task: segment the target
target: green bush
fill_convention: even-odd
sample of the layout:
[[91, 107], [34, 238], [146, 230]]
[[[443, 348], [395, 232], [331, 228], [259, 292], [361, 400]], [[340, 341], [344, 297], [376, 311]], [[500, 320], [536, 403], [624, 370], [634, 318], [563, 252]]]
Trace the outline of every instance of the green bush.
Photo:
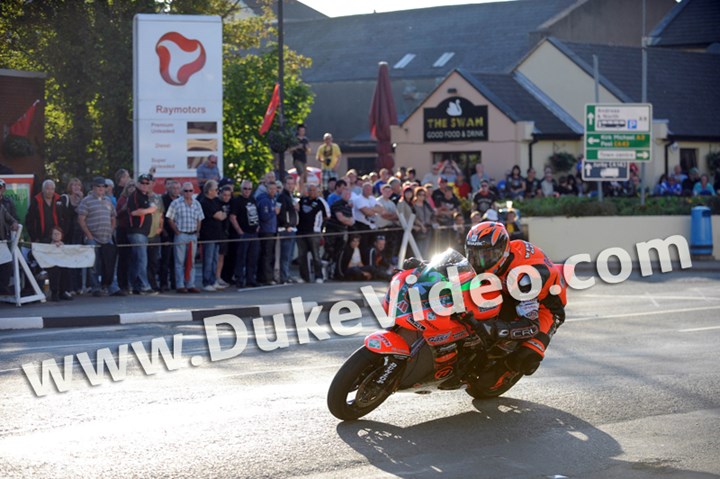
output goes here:
[[720, 166], [720, 151], [710, 151], [705, 157], [708, 167], [710, 173], [714, 173]]
[[571, 217], [594, 216], [646, 216], [669, 215], [689, 215], [693, 206], [704, 205], [710, 207], [712, 214], [720, 214], [720, 197], [646, 197], [645, 205], [640, 205], [640, 198], [606, 198], [601, 202], [593, 198], [569, 196], [565, 196], [558, 198], [539, 198], [514, 202], [513, 207], [519, 209], [523, 217], [536, 216], [541, 217], [560, 216]]
[[577, 162], [577, 158], [571, 154], [567, 152], [557, 152], [548, 158], [555, 172], [566, 172], [572, 168]]

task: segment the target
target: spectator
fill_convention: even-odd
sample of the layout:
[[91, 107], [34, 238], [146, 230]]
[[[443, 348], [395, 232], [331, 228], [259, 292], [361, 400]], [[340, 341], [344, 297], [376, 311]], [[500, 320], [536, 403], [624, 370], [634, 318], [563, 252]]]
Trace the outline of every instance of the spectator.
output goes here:
[[526, 185], [525, 193], [524, 198], [528, 199], [535, 198], [538, 194], [538, 190], [540, 190], [540, 180], [536, 178], [536, 172], [534, 168], [528, 168], [527, 173], [527, 177], [525, 181]]
[[287, 175], [281, 192], [278, 196], [277, 202], [281, 206], [277, 217], [278, 235], [280, 239], [279, 278], [280, 285], [291, 281], [290, 270], [290, 265], [294, 249], [298, 223], [298, 213], [299, 205], [295, 200], [294, 196], [296, 182], [293, 176]]
[[443, 167], [440, 172], [440, 175], [448, 181], [448, 183], [455, 183], [456, 178], [458, 174], [461, 174], [461, 170], [455, 161], [450, 159], [448, 159], [443, 162]]
[[451, 238], [450, 247], [462, 254], [465, 254], [465, 246], [467, 233], [468, 231], [465, 225], [465, 221], [463, 215], [457, 211], [453, 217], [454, 222], [451, 232]]
[[428, 257], [430, 245], [432, 240], [432, 234], [433, 224], [435, 221], [435, 217], [433, 209], [427, 201], [428, 195], [427, 190], [423, 187], [416, 187], [414, 191], [415, 202], [414, 207], [414, 211], [416, 215], [415, 223], [413, 227], [413, 236], [420, 251], [418, 252], [423, 258]]
[[422, 180], [422, 185], [429, 183], [433, 185], [437, 184], [440, 177], [440, 170], [444, 165], [444, 161], [439, 161], [441, 162], [434, 163], [431, 168], [431, 172], [425, 174]]
[[114, 194], [113, 189], [114, 191], [114, 183], [112, 179], [106, 177], [105, 182], [105, 193], [112, 203], [114, 208], [116, 208], [117, 204], [117, 199]]
[[212, 292], [222, 288], [218, 282], [217, 272], [220, 243], [223, 239], [223, 222], [227, 218], [227, 214], [223, 210], [222, 204], [218, 199], [218, 183], [214, 180], [207, 180], [203, 188], [203, 193], [198, 202], [202, 208], [203, 216], [200, 229], [199, 239], [203, 242], [202, 251], [203, 264], [202, 265], [202, 284], [205, 291]]
[[[443, 250], [450, 246], [452, 235], [452, 227], [454, 223], [454, 215], [460, 211], [460, 203], [458, 199], [454, 194], [453, 189], [447, 186], [442, 191], [442, 196], [436, 195], [435, 201], [436, 209], [435, 214], [436, 220], [442, 228], [435, 232], [436, 245], [435, 250], [438, 251]], [[437, 190], [436, 193], [442, 190]]]
[[393, 268], [391, 259], [392, 255], [385, 246], [387, 245], [386, 238], [382, 235], [378, 235], [368, 253], [367, 265], [369, 266], [372, 279], [384, 281], [388, 281], [391, 280]]
[[[163, 244], [161, 248], [161, 259], [159, 273], [159, 279], [160, 291], [176, 290], [175, 273], [174, 250], [174, 232], [169, 222], [164, 220], [163, 225], [163, 230], [161, 238]], [[165, 179], [165, 192], [162, 196], [163, 210], [166, 213], [171, 203], [175, 200], [180, 197], [180, 190], [181, 186], [179, 182], [173, 179]]]
[[472, 193], [470, 184], [466, 182], [463, 174], [459, 173], [456, 177], [456, 180], [453, 188], [456, 196], [462, 199], [466, 199], [470, 197], [471, 191]]
[[325, 258], [331, 263], [329, 270], [333, 272], [336, 271], [336, 266], [344, 247], [346, 234], [350, 227], [354, 226], [353, 208], [351, 202], [352, 192], [348, 189], [343, 189], [341, 198], [334, 202], [330, 208], [330, 217], [325, 223]]
[[221, 178], [221, 177], [218, 165], [218, 156], [211, 154], [196, 168], [196, 172], [199, 188], [202, 190], [206, 181], [211, 180], [218, 182]]
[[377, 206], [377, 200], [372, 195], [372, 182], [365, 182], [363, 185], [362, 194], [353, 197], [353, 216], [355, 220], [353, 227], [353, 231], [359, 232], [361, 239], [361, 250], [367, 251], [374, 240], [372, 231], [377, 228], [376, 223], [376, 216], [380, 210]]
[[626, 190], [626, 196], [631, 197], [639, 197], [641, 192], [641, 182], [639, 176], [635, 172], [631, 170], [629, 179], [627, 183]]
[[167, 219], [174, 233], [175, 279], [178, 293], [200, 293], [199, 289], [195, 287], [194, 263], [197, 250], [197, 240], [204, 216], [202, 208], [198, 201], [193, 199], [194, 187], [189, 181], [182, 184], [182, 195], [171, 203], [166, 214]]
[[660, 196], [680, 196], [682, 192], [682, 188], [680, 184], [676, 180], [675, 175], [668, 175], [666, 181], [660, 185]]
[[[376, 217], [376, 226], [387, 240], [387, 249], [386, 254], [390, 254], [389, 259], [397, 255], [400, 244], [400, 236], [397, 206], [392, 199], [392, 187], [389, 183], [382, 186], [382, 195], [377, 199], [377, 203], [382, 209]], [[400, 182], [395, 177], [395, 181]], [[385, 242], [382, 243], [385, 247]]]
[[472, 227], [482, 222], [482, 216], [480, 212], [478, 211], [472, 211], [471, 215], [470, 216], [470, 226]]
[[693, 196], [715, 196], [716, 192], [712, 184], [709, 183], [709, 178], [707, 174], [700, 175], [700, 180], [694, 185], [693, 192]]
[[[225, 259], [229, 251], [229, 235], [230, 223], [229, 218], [231, 206], [231, 202], [233, 195], [233, 188], [230, 184], [220, 187], [220, 192], [217, 200], [220, 205], [221, 210], [225, 213], [226, 217], [222, 222], [222, 240], [219, 244], [218, 251], [218, 256], [216, 272], [217, 284], [220, 290], [226, 288], [231, 284], [223, 278], [223, 272], [225, 264]], [[231, 274], [229, 279], [231, 281]], [[289, 174], [288, 177], [292, 178]], [[235, 259], [233, 254], [232, 258]]]
[[162, 196], [154, 192], [153, 187], [154, 178], [152, 179], [148, 194], [151, 205], [155, 205], [156, 209], [152, 214], [152, 221], [150, 231], [148, 235], [147, 260], [147, 275], [149, 284], [154, 291], [159, 291], [160, 289], [158, 278], [161, 270], [161, 260], [162, 248], [160, 245], [164, 228], [164, 218], [166, 210], [163, 201]]
[[259, 229], [260, 249], [258, 273], [258, 283], [262, 285], [266, 285], [277, 284], [274, 280], [275, 248], [275, 238], [277, 235], [277, 216], [280, 210], [280, 205], [276, 203], [275, 198], [277, 191], [277, 187], [276, 183], [267, 183], [267, 192], [260, 195], [257, 200], [257, 204], [259, 220]]
[[354, 195], [359, 195], [362, 193], [362, 184], [358, 184], [358, 175], [356, 170], [350, 169], [346, 174], [346, 179], [348, 187]]
[[55, 226], [60, 226], [60, 221], [62, 217], [62, 209], [59, 195], [55, 193], [55, 183], [49, 179], [42, 182], [42, 191], [36, 195], [31, 200], [26, 219], [28, 234], [32, 242], [51, 243], [52, 228]]
[[489, 209], [493, 207], [496, 200], [495, 194], [490, 191], [488, 180], [482, 180], [480, 184], [480, 188], [473, 198], [472, 211], [478, 211], [482, 215]]
[[329, 216], [330, 211], [324, 199], [320, 197], [318, 185], [313, 184], [307, 184], [307, 196], [303, 196], [300, 200], [298, 231], [298, 258], [300, 273], [303, 280], [307, 282], [311, 280], [308, 265], [308, 252], [310, 253], [315, 275], [315, 281], [318, 283], [323, 283], [322, 263], [319, 253], [320, 241], [320, 235], [322, 231], [322, 224]]
[[338, 145], [333, 142], [332, 134], [326, 132], [323, 136], [323, 144], [320, 145], [316, 153], [316, 160], [320, 163], [322, 172], [322, 189], [325, 190], [328, 188], [328, 178], [338, 178], [335, 170], [341, 157], [342, 153]]
[[390, 198], [396, 205], [400, 199], [402, 195], [402, 181], [397, 178], [391, 178], [388, 183], [391, 188], [391, 193]]
[[689, 170], [689, 175], [681, 182], [682, 196], [694, 196], [694, 190], [695, 186], [700, 179], [700, 176], [698, 168], [694, 167]]
[[667, 175], [663, 173], [659, 178], [657, 182], [653, 191], [654, 196], [662, 196], [663, 190], [663, 185], [666, 184], [667, 180]]
[[[4, 202], [0, 201], [0, 242], [5, 241], [10, 241], [12, 231], [17, 231], [19, 227], [17, 221], [6, 207]], [[12, 262], [9, 262], [0, 264], [0, 296], [5, 295], [9, 293], [8, 287], [12, 269]], [[4, 190], [5, 186], [4, 182], [0, 179], [0, 191]]]
[[572, 174], [567, 175], [567, 187], [570, 195], [579, 196], [579, 189], [577, 183], [576, 177]]
[[17, 222], [18, 218], [15, 205], [13, 201], [9, 197], [5, 196], [5, 192], [7, 187], [5, 181], [2, 179], [0, 179], [0, 206], [4, 206], [7, 211]]
[[[60, 221], [60, 225], [64, 233], [64, 244], [78, 245], [83, 243], [83, 233], [78, 224], [78, 219], [77, 208], [83, 198], [82, 182], [77, 178], [72, 178], [68, 183], [66, 192], [60, 196], [62, 216]], [[70, 284], [69, 287], [70, 291], [81, 295], [83, 286], [82, 281], [85, 269], [69, 269]]]
[[333, 203], [340, 199], [344, 190], [348, 188], [346, 180], [340, 179], [335, 183], [335, 188], [333, 192], [326, 199], [329, 206], [332, 207]]
[[363, 263], [362, 258], [363, 255], [360, 248], [361, 239], [359, 235], [351, 235], [339, 258], [337, 266], [337, 278], [349, 281], [372, 280], [371, 268]]
[[377, 197], [381, 195], [381, 189], [383, 185], [387, 184], [390, 178], [391, 174], [389, 170], [383, 167], [379, 172], [379, 176], [378, 180], [374, 182], [373, 187], [373, 192], [372, 190], [373, 195]]
[[261, 183], [259, 183], [258, 187], [254, 193], [253, 196], [257, 203], [258, 198], [262, 193], [267, 193], [268, 189], [267, 190], [267, 185], [271, 183], [275, 184], [276, 178], [275, 172], [271, 170], [265, 174]]
[[415, 187], [416, 186], [420, 186], [420, 181], [417, 177], [417, 173], [415, 168], [411, 167], [407, 169], [407, 174], [405, 180], [407, 182], [413, 183]]
[[511, 209], [507, 211], [506, 216], [504, 223], [511, 240], [519, 239], [526, 240], [526, 239], [518, 222], [517, 221], [517, 215], [515, 211]]
[[540, 192], [543, 197], [559, 197], [558, 187], [557, 183], [553, 177], [552, 171], [550, 168], [546, 168], [544, 174], [544, 179], [540, 183]]
[[475, 165], [475, 173], [471, 176], [470, 181], [472, 192], [476, 192], [480, 189], [481, 181], [485, 180], [489, 182], [490, 178], [484, 171], [484, 165], [478, 161]]
[[682, 182], [688, 178], [688, 174], [687, 176], [682, 169], [681, 165], [677, 164], [674, 167], [673, 171], [673, 175], [675, 179], [678, 184], [682, 185]]
[[[73, 299], [72, 295], [67, 291], [69, 282], [69, 269], [63, 267], [55, 266], [47, 269], [51, 294], [51, 301], [69, 300]], [[64, 246], [63, 239], [63, 232], [61, 226], [55, 225], [50, 228], [51, 232], [51, 241], [50, 243], [58, 247]]]
[[296, 131], [296, 135], [297, 145], [290, 150], [293, 158], [293, 163], [300, 178], [305, 182], [306, 180], [307, 155], [311, 153], [311, 151], [308, 138], [306, 136], [306, 127], [302, 124], [298, 124]]
[[238, 289], [257, 286], [256, 280], [259, 250], [259, 245], [257, 240], [259, 221], [257, 205], [252, 194], [252, 182], [246, 180], [241, 183], [241, 194], [231, 203], [230, 224], [239, 241], [237, 248], [235, 270], [236, 285]]
[[152, 215], [158, 208], [151, 203], [149, 193], [153, 178], [148, 174], [143, 174], [138, 177], [135, 190], [127, 199], [127, 210], [129, 214], [129, 225], [127, 238], [130, 245], [130, 262], [128, 268], [128, 284], [136, 294], [156, 294], [149, 284], [147, 273], [147, 252], [148, 238], [152, 224]]
[[116, 225], [116, 211], [107, 195], [107, 185], [104, 178], [97, 177], [93, 179], [91, 192], [79, 203], [77, 210], [79, 227], [84, 234], [86, 245], [95, 246], [96, 261], [90, 275], [90, 285], [93, 296], [97, 297], [111, 293], [120, 296], [126, 295], [122, 290], [112, 291], [110, 289], [113, 282], [117, 255], [117, 249], [112, 240]]
[[334, 193], [336, 188], [336, 184], [338, 180], [335, 178], [329, 178], [327, 184], [327, 189], [322, 192], [322, 194], [323, 198], [327, 200], [331, 193]]
[[120, 168], [122, 169], [117, 170], [115, 174], [115, 179], [114, 183], [115, 185], [113, 193], [115, 197], [119, 199], [122, 193], [127, 185], [131, 180], [128, 170]]
[[506, 179], [506, 190], [508, 198], [514, 200], [518, 199], [523, 200], [526, 189], [526, 184], [525, 180], [521, 175], [521, 171], [519, 165], [514, 165], [509, 176]]
[[129, 246], [128, 233], [130, 225], [130, 216], [127, 209], [129, 197], [135, 192], [136, 185], [133, 180], [127, 181], [123, 190], [118, 199], [116, 211], [117, 212], [116, 245], [118, 246], [117, 261], [117, 279], [119, 287], [125, 295], [129, 290], [128, 274], [129, 268], [131, 251]]

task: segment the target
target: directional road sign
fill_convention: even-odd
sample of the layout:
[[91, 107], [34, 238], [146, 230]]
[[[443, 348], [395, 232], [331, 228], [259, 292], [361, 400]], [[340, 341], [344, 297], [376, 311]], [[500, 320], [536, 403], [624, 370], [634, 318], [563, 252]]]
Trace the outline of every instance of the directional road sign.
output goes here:
[[624, 181], [629, 179], [629, 168], [627, 162], [613, 161], [584, 161], [582, 165], [582, 177], [583, 181]]
[[649, 161], [652, 156], [652, 104], [587, 104], [585, 110], [585, 140], [584, 147], [585, 159], [591, 161]]

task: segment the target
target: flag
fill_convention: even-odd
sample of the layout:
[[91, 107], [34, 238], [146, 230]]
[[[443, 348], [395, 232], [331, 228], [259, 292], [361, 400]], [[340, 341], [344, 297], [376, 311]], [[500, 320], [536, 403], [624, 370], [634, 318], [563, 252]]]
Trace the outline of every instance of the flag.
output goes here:
[[273, 120], [280, 101], [279, 94], [279, 84], [276, 83], [270, 102], [268, 106], [261, 126], [259, 132], [263, 136], [269, 130]]
[[24, 137], [28, 135], [30, 127], [35, 111], [36, 107], [40, 100], [36, 100], [22, 116], [10, 126], [9, 130], [10, 134]]

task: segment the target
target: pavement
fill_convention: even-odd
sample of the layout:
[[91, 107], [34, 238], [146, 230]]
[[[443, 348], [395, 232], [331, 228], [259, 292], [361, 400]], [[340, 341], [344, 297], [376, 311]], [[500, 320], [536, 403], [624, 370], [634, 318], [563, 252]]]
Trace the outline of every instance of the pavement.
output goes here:
[[[89, 294], [75, 296], [73, 301], [27, 303], [19, 307], [8, 303], [0, 303], [0, 330], [101, 326], [158, 322], [199, 321], [207, 317], [225, 314], [234, 315], [246, 320], [281, 313], [289, 314], [293, 313], [291, 297], [302, 303], [304, 313], [317, 306], [322, 306], [324, 311], [342, 300], [353, 301], [361, 307], [368, 307], [362, 288], [370, 285], [379, 297], [385, 293], [388, 284], [383, 282], [343, 282], [331, 281], [322, 284], [308, 283], [267, 286], [238, 290], [232, 287], [216, 292], [202, 292], [198, 294], [179, 294], [173, 291], [152, 296], [94, 297]], [[672, 270], [683, 274], [704, 273], [717, 273], [720, 280], [720, 261], [705, 258], [693, 259], [692, 268], [681, 270], [679, 264], [673, 264]], [[578, 265], [577, 271], [580, 277], [597, 276], [592, 265]], [[659, 266], [654, 265], [654, 274], [661, 274]], [[632, 271], [640, 271], [635, 264]]]

